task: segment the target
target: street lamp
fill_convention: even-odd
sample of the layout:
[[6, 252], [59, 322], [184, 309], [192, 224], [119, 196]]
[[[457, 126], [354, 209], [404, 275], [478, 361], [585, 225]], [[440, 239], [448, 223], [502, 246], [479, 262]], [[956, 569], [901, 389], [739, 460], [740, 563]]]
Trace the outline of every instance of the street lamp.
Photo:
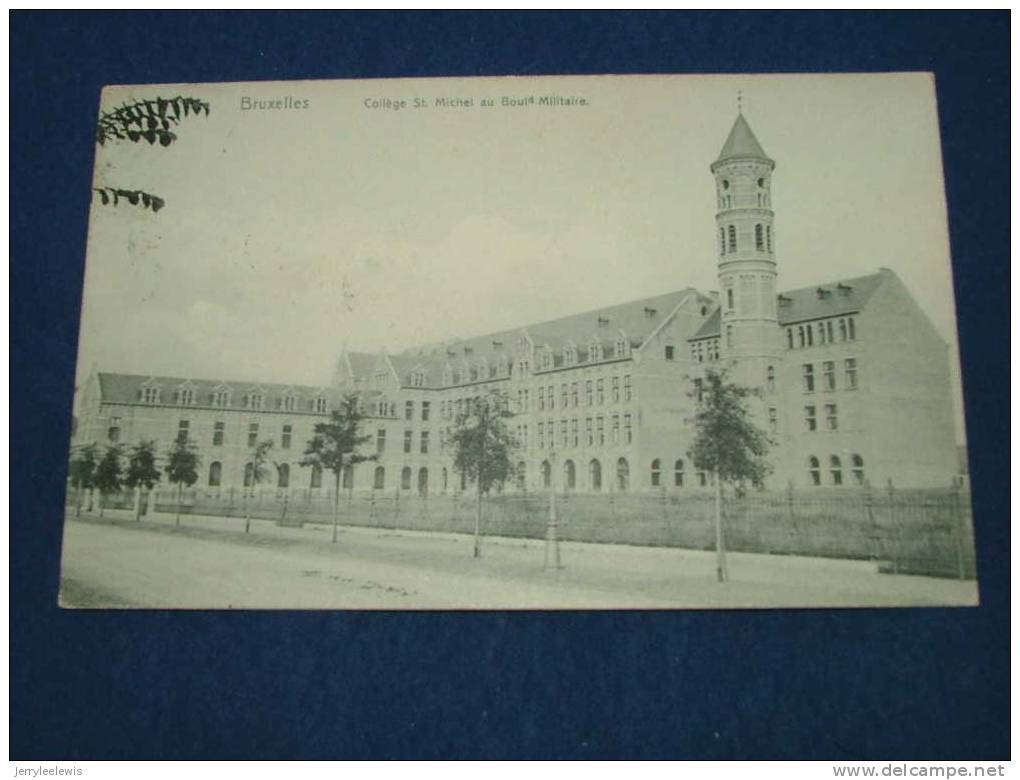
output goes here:
[[561, 560], [558, 532], [558, 527], [556, 503], [556, 494], [554, 481], [555, 469], [555, 449], [549, 452], [548, 462], [549, 466], [549, 507], [544, 562], [544, 568], [549, 569], [552, 560], [552, 567], [558, 569], [563, 568]]

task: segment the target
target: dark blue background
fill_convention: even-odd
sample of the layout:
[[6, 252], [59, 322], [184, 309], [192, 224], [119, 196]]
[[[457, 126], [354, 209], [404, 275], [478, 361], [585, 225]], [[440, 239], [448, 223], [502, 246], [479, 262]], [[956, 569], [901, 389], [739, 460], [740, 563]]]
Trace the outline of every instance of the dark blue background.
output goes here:
[[[390, 15], [102, 13], [88, 14], [11, 14], [11, 389], [11, 757], [16, 758], [338, 758], [342, 757], [987, 758], [1008, 756], [1009, 705], [1009, 344], [1009, 18], [1007, 13], [894, 15], [866, 13], [561, 15], [527, 14]], [[980, 609], [665, 613], [461, 614], [62, 612], [56, 606], [63, 494], [98, 94], [103, 84], [308, 78], [593, 73], [932, 70], [937, 73], [966, 394], [982, 594]]]

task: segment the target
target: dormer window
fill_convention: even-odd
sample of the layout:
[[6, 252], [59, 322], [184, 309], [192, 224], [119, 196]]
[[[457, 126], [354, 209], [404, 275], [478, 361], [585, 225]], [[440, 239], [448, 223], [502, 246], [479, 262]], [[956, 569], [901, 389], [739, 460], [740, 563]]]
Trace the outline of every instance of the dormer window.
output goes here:
[[313, 412], [323, 414], [328, 411], [328, 406], [327, 399], [321, 395], [312, 400]]
[[263, 408], [264, 404], [264, 398], [261, 392], [255, 391], [251, 391], [245, 395], [245, 406], [247, 409], [258, 410]]
[[221, 387], [214, 390], [211, 395], [210, 400], [212, 405], [216, 407], [226, 407], [230, 406], [231, 400], [231, 395], [230, 391]]
[[626, 357], [627, 351], [627, 343], [625, 337], [621, 337], [617, 339], [615, 347], [616, 357], [621, 359]]
[[193, 405], [195, 398], [195, 392], [193, 388], [189, 387], [182, 387], [177, 390], [175, 396], [176, 403], [180, 405]]
[[280, 398], [280, 408], [285, 411], [292, 411], [295, 409], [296, 399], [293, 393], [287, 393]]
[[160, 391], [158, 387], [152, 386], [144, 386], [141, 391], [141, 398], [144, 403], [151, 404], [158, 404], [160, 401]]
[[595, 362], [603, 360], [603, 352], [601, 343], [597, 342], [592, 342], [589, 349], [589, 362]]

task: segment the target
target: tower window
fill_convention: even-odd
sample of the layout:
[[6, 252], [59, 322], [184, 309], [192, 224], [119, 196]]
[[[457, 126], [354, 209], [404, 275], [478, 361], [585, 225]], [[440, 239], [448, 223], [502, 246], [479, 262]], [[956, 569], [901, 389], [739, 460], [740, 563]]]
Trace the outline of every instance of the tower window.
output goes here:
[[773, 252], [772, 235], [772, 231], [771, 226], [766, 226], [766, 248], [769, 253]]
[[811, 455], [808, 460], [810, 481], [813, 486], [820, 486], [821, 480], [820, 464], [818, 458]]
[[724, 190], [728, 190], [730, 186], [730, 182], [729, 181], [724, 179], [722, 182], [722, 186]]
[[776, 378], [774, 366], [768, 366], [766, 373], [766, 391], [771, 394], [775, 392], [775, 380]]
[[727, 304], [728, 310], [734, 310], [734, 294], [732, 288], [727, 288], [726, 292], [727, 294]]
[[720, 254], [726, 254], [726, 246], [725, 229], [722, 227], [719, 228]]
[[813, 364], [803, 364], [802, 368], [803, 370], [803, 390], [807, 393], [814, 392], [815, 386]]
[[851, 390], [856, 389], [858, 385], [857, 372], [857, 363], [855, 358], [846, 358], [844, 362], [845, 376], [845, 383], [846, 389]]
[[737, 242], [736, 229], [734, 225], [729, 225], [727, 230], [728, 240], [728, 252], [732, 253], [737, 250]]
[[755, 247], [757, 251], [764, 251], [764, 233], [762, 224], [755, 224]]

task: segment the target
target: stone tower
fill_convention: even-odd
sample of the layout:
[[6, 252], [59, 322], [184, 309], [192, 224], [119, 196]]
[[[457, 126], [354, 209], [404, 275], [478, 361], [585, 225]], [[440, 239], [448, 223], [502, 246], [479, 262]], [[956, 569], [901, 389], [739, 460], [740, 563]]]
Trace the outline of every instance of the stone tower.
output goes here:
[[765, 383], [768, 367], [776, 364], [780, 351], [777, 315], [774, 215], [771, 206], [771, 176], [776, 164], [765, 153], [741, 112], [736, 119], [719, 156], [710, 168], [716, 180], [717, 204], [716, 222], [720, 303], [720, 356], [728, 367], [733, 381], [746, 386], [760, 387]]

